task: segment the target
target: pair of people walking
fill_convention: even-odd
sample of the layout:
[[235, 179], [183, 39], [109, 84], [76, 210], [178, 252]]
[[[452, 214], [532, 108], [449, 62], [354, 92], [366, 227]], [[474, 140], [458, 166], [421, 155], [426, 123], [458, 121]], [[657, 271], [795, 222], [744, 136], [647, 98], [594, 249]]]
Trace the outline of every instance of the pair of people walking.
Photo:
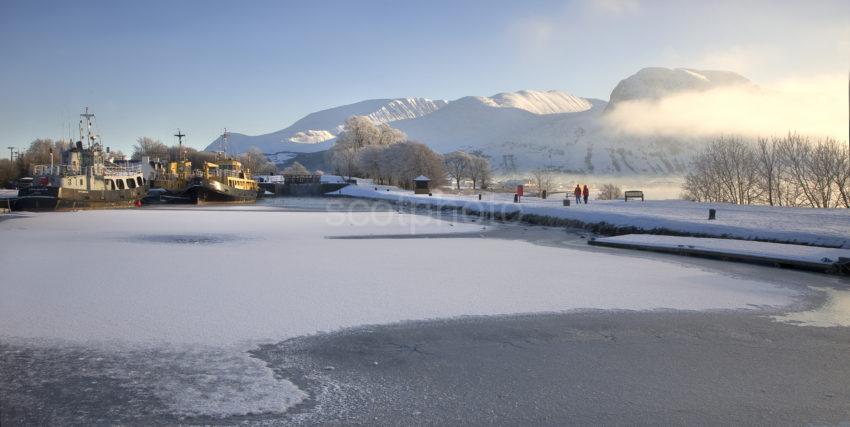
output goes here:
[[584, 204], [587, 204], [589, 195], [589, 187], [585, 184], [582, 189], [578, 183], [574, 190], [575, 199], [577, 204], [581, 204], [582, 199], [583, 197]]

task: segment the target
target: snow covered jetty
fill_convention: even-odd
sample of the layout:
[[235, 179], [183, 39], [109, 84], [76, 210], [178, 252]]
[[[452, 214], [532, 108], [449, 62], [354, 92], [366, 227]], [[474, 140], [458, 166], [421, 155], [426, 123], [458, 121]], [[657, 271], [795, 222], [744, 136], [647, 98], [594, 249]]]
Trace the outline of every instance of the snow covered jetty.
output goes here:
[[773, 265], [844, 274], [850, 273], [850, 249], [838, 249], [776, 243], [732, 240], [724, 239], [632, 234], [620, 236], [591, 239], [588, 243], [592, 245], [678, 254]]
[[[720, 203], [700, 203], [678, 200], [635, 202], [613, 201], [592, 201], [586, 205], [562, 206], [561, 198], [542, 199], [525, 196], [519, 204], [512, 203], [512, 194], [484, 193], [479, 201], [477, 195], [460, 196], [443, 194], [419, 195], [385, 186], [355, 186], [351, 185], [329, 195], [356, 197], [383, 200], [426, 208], [457, 211], [468, 214], [554, 226], [566, 226], [582, 228], [603, 234], [614, 235], [635, 233], [676, 235], [762, 241], [850, 249], [850, 209], [817, 209], [736, 205]], [[709, 208], [717, 210], [717, 220], [708, 221]]]

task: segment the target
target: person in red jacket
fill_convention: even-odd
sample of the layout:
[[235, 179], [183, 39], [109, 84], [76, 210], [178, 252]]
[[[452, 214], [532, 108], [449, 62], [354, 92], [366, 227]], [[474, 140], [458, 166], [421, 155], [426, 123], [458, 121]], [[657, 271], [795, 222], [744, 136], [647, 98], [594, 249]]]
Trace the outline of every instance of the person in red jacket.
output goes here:
[[576, 201], [576, 205], [581, 204], [581, 198], [582, 192], [581, 188], [579, 184], [577, 184], [574, 190], [575, 199]]
[[582, 192], [584, 203], [587, 204], [589, 195], [589, 190], [587, 186], [588, 185], [584, 185]]

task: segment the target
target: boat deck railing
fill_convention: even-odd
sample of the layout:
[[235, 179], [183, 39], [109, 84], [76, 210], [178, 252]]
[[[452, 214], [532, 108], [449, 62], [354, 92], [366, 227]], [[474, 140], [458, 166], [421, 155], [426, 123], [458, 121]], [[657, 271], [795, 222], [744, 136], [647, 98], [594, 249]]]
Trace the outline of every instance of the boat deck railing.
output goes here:
[[240, 172], [231, 170], [218, 169], [214, 171], [210, 171], [207, 175], [203, 170], [196, 170], [193, 172], [193, 176], [202, 178], [207, 177], [222, 178], [231, 177], [245, 179], [251, 179], [245, 173], [240, 178]]
[[51, 165], [33, 165], [33, 172], [35, 176], [58, 176], [82, 174], [89, 168], [93, 168], [96, 175], [122, 176], [128, 176], [138, 174], [142, 172], [141, 165], [113, 166], [100, 165], [92, 167], [81, 168], [78, 166], [63, 164], [55, 164]]
[[135, 164], [137, 165], [115, 166], [103, 166], [104, 175], [116, 175], [120, 176], [133, 175], [137, 174], [142, 173], [141, 165]]

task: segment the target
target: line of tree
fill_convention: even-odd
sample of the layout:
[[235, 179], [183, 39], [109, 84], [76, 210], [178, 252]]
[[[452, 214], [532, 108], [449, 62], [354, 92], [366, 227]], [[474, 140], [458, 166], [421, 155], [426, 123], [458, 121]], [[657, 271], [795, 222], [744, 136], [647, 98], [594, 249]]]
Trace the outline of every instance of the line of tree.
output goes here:
[[443, 156], [444, 167], [448, 175], [455, 183], [458, 190], [460, 190], [462, 182], [467, 180], [471, 182], [473, 189], [479, 188], [486, 189], [491, 179], [491, 167], [489, 159], [480, 155], [467, 153], [463, 151], [454, 151]]
[[739, 204], [759, 204], [821, 208], [850, 207], [850, 160], [847, 145], [831, 138], [812, 138], [790, 132], [786, 137], [760, 138], [754, 141], [735, 137], [720, 137], [714, 140], [701, 152], [694, 157], [690, 171], [685, 178], [683, 197], [694, 201], [725, 202]]
[[372, 179], [381, 184], [396, 185], [403, 188], [411, 188], [415, 177], [422, 175], [429, 176], [433, 185], [442, 185], [446, 175], [443, 162], [443, 157], [424, 144], [408, 140], [404, 133], [385, 124], [375, 125], [369, 118], [362, 116], [353, 116], [347, 119], [335, 145], [328, 151], [328, 161], [338, 175], [349, 177], [358, 176]]
[[[204, 162], [216, 162], [216, 153], [202, 151], [189, 147], [176, 145], [168, 146], [160, 141], [149, 137], [139, 137], [134, 145], [131, 160], [139, 161], [145, 156], [162, 161], [178, 161], [184, 159], [191, 161], [193, 169], [201, 168]], [[277, 172], [277, 167], [257, 147], [253, 147], [238, 157], [244, 168], [248, 169], [252, 174], [263, 175]]]
[[[24, 151], [17, 154], [14, 161], [7, 159], [0, 160], [0, 183], [5, 185], [21, 177], [28, 176], [32, 172], [32, 167], [36, 165], [47, 164], [51, 163], [51, 150], [53, 154], [53, 160], [57, 165], [62, 162], [63, 154], [71, 148], [71, 143], [63, 140], [55, 141], [48, 138], [40, 138], [31, 142], [28, 148]], [[119, 151], [113, 154], [119, 155], [123, 157], [122, 153]]]

